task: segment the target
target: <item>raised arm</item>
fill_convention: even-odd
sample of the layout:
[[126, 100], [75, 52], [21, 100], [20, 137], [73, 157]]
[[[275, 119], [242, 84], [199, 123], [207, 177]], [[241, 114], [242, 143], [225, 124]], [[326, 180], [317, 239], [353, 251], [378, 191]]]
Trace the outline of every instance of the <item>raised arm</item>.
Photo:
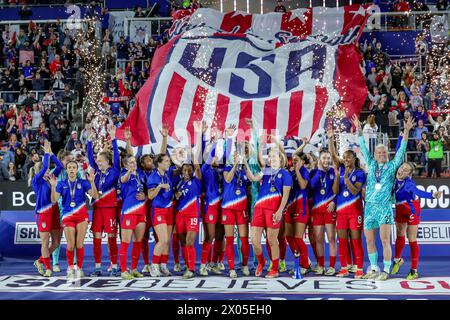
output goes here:
[[168, 137], [168, 129], [165, 127], [163, 127], [160, 131], [160, 132], [162, 136], [162, 142], [160, 152], [161, 154], [165, 154], [167, 153]]
[[131, 139], [132, 135], [130, 129], [130, 127], [126, 127], [124, 131], [124, 136], [126, 141], [126, 145], [127, 155], [130, 156], [134, 156], [134, 152], [131, 143]]
[[407, 144], [410, 128], [411, 130], [414, 125], [414, 121], [412, 117], [409, 117], [406, 121], [404, 125], [403, 139], [401, 143], [400, 147], [396, 153], [393, 160], [392, 161], [397, 171], [398, 168], [403, 162], [406, 151]]
[[[50, 158], [49, 152], [48, 154], [46, 150], [46, 153], [44, 154], [42, 167], [41, 167], [40, 171], [36, 174], [34, 178], [36, 181], [39, 180], [43, 179], [44, 176], [49, 166], [49, 156]], [[47, 140], [46, 141], [47, 143]]]
[[338, 155], [336, 149], [334, 142], [334, 133], [332, 129], [331, 129], [327, 131], [327, 135], [329, 140], [328, 143], [328, 147], [332, 157], [334, 165], [337, 166], [341, 163], [341, 160]]
[[95, 182], [95, 172], [91, 171], [93, 170], [91, 169], [87, 172], [86, 173], [86, 177], [90, 184], [91, 188], [88, 192], [88, 193], [93, 199], [97, 200], [100, 196], [96, 187]]
[[56, 191], [57, 183], [55, 175], [51, 175], [50, 179], [49, 180], [51, 187], [51, 200], [52, 204], [53, 204], [57, 203], [60, 197], [60, 193], [59, 193]]
[[117, 140], [115, 139], [116, 127], [116, 126], [112, 124], [109, 128], [109, 134], [112, 140], [113, 154], [113, 166], [116, 170], [120, 172], [121, 163], [120, 160], [120, 155], [118, 147]]
[[246, 172], [246, 175], [250, 181], [255, 182], [261, 181], [262, 177], [261, 173], [257, 174], [253, 174], [246, 159], [244, 159], [244, 164]]
[[373, 156], [372, 155], [368, 149], [364, 138], [362, 132], [361, 124], [357, 116], [353, 114], [352, 121], [356, 128], [358, 135], [358, 141], [360, 145], [360, 149], [367, 164], [367, 167], [371, 167], [370, 166], [374, 160]]
[[64, 168], [62, 164], [56, 156], [52, 153], [51, 158], [53, 162], [54, 162], [56, 167], [55, 168], [53, 172], [54, 175], [57, 176], [61, 173]]
[[89, 164], [96, 172], [100, 170], [99, 169], [96, 163], [93, 150], [93, 145], [92, 140], [94, 137], [94, 132], [92, 129], [89, 134], [87, 143], [86, 148], [87, 155], [89, 163]]

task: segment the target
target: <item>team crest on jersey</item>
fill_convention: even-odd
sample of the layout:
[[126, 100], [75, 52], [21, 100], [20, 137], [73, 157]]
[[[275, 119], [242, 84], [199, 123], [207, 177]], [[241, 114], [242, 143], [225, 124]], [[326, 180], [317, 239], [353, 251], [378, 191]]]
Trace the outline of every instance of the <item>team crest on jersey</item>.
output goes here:
[[209, 215], [209, 219], [212, 220], [213, 220], [213, 215], [211, 215], [213, 214]]
[[44, 222], [42, 222], [42, 228], [46, 228], [46, 223]]
[[283, 177], [282, 176], [280, 172], [277, 177], [279, 178]]
[[77, 184], [77, 189], [81, 189], [81, 184]]
[[130, 224], [130, 220], [126, 220], [126, 225], [129, 226]]
[[224, 221], [226, 221], [226, 216], [223, 216], [222, 219]]
[[192, 182], [190, 181], [189, 180], [188, 185], [191, 186]]
[[162, 219], [161, 216], [158, 216], [157, 219], [160, 223]]
[[354, 175], [352, 178], [353, 183], [354, 182], [356, 181], [356, 177]]
[[330, 178], [331, 180], [334, 179], [334, 175], [330, 175]]

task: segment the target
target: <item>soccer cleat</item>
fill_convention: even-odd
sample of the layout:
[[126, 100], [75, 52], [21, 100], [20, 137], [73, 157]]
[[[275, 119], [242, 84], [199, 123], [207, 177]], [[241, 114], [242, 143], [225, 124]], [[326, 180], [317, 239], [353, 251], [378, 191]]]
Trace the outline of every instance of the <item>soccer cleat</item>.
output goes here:
[[[305, 268], [301, 267], [300, 269], [301, 275], [304, 275], [312, 271], [313, 271], [313, 269], [311, 265], [310, 264], [308, 268]], [[317, 268], [316, 269], [317, 271]]]
[[183, 275], [183, 279], [188, 279], [193, 278], [195, 277], [195, 273], [194, 272], [190, 270], [186, 270], [184, 274]]
[[319, 266], [318, 266], [315, 272], [316, 275], [323, 275], [325, 271], [325, 269], [323, 267]]
[[225, 267], [223, 263], [222, 262], [218, 262], [220, 263], [217, 263], [217, 265], [219, 269], [219, 270], [224, 271], [225, 269]]
[[396, 262], [394, 258], [394, 263], [391, 274], [393, 275], [397, 274], [400, 268], [404, 263], [404, 260], [401, 258], [397, 261]]
[[348, 269], [341, 268], [339, 272], [336, 275], [336, 277], [346, 277], [350, 275], [348, 274], [350, 274]]
[[361, 279], [363, 276], [364, 275], [363, 270], [359, 269], [355, 272], [354, 278], [357, 279]]
[[130, 280], [134, 279], [134, 276], [127, 271], [121, 273], [121, 278], [125, 280]]
[[351, 273], [356, 273], [358, 269], [357, 266], [358, 265], [351, 265], [349, 269], [347, 270]]
[[284, 272], [288, 269], [286, 269], [286, 265], [285, 260], [280, 260], [279, 263], [279, 272], [282, 273], [280, 272]]
[[45, 270], [45, 271], [43, 275], [45, 277], [51, 277], [52, 273], [53, 272], [49, 269]]
[[215, 265], [216, 266], [213, 266], [211, 270], [212, 272], [213, 273], [217, 275], [223, 274], [222, 273], [222, 272], [219, 268], [219, 267]]
[[150, 273], [150, 267], [147, 263], [145, 266], [144, 264], [144, 268], [140, 271], [144, 274], [146, 274]]
[[115, 277], [120, 276], [120, 272], [118, 272], [117, 268], [114, 268], [114, 266], [111, 270], [110, 275], [111, 277]]
[[90, 275], [90, 277], [101, 277], [102, 275], [102, 269], [100, 268], [95, 268], [95, 269]]
[[208, 276], [208, 273], [207, 268], [205, 264], [201, 264], [199, 270], [199, 274], [202, 276]]
[[67, 281], [71, 281], [75, 280], [75, 271], [72, 267], [72, 269], [68, 269], [67, 272]]
[[419, 275], [417, 271], [413, 269], [412, 268], [406, 278], [408, 280], [415, 280], [419, 278]]
[[333, 276], [337, 273], [336, 272], [335, 268], [331, 267], [328, 267], [325, 273], [323, 273], [327, 276]]
[[172, 275], [168, 268], [167, 269], [167, 264], [160, 264], [160, 271], [163, 276], [170, 276]]
[[361, 279], [368, 279], [372, 280], [376, 279], [379, 275], [380, 274], [376, 271], [372, 270], [361, 277], [363, 278]]
[[84, 273], [82, 269], [77, 269], [76, 272], [76, 278], [79, 279], [84, 278]]
[[245, 276], [250, 276], [250, 272], [248, 266], [243, 266], [242, 269], [242, 274]]
[[53, 267], [53, 272], [56, 273], [61, 272], [61, 270], [59, 266], [59, 264], [55, 264]]
[[269, 266], [267, 270], [269, 273], [272, 269], [272, 261], [270, 261]]
[[266, 263], [265, 259], [262, 264], [260, 264], [258, 263], [255, 273], [256, 278], [257, 277], [260, 277], [263, 271], [263, 269]]
[[137, 271], [139, 270], [135, 269], [131, 271], [131, 275], [135, 278], [141, 278], [145, 276], [141, 273]]
[[231, 271], [230, 269], [229, 276], [230, 278], [235, 279], [237, 278], [237, 274], [235, 270], [233, 268]]
[[42, 275], [44, 274], [44, 266], [43, 264], [38, 261], [40, 260], [36, 260], [35, 262], [34, 260], [34, 265], [36, 268], [39, 274]]
[[153, 277], [160, 277], [162, 276], [160, 270], [159, 265], [153, 264], [151, 264], [150, 269], [150, 276]]
[[181, 272], [181, 265], [178, 263], [177, 263], [174, 265], [173, 272]]
[[389, 274], [387, 272], [383, 271], [384, 272], [381, 272], [377, 278], [375, 280], [381, 281], [385, 281], [389, 279]]
[[264, 277], [267, 278], [274, 278], [279, 277], [279, 273], [277, 271], [273, 270], [272, 270]]

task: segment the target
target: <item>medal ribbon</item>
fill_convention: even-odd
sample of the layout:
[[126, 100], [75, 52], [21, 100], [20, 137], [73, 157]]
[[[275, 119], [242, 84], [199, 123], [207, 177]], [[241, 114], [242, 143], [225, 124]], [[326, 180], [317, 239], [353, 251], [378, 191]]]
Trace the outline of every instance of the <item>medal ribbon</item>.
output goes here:
[[77, 183], [77, 179], [76, 179], [74, 184], [73, 189], [70, 181], [69, 179], [69, 185], [71, 200], [71, 202], [75, 202], [74, 196], [75, 198], [75, 192]]
[[282, 168], [278, 169], [275, 173], [275, 174], [270, 176], [269, 182], [271, 186], [271, 189], [276, 187], [274, 186], [275, 178], [281, 169]]

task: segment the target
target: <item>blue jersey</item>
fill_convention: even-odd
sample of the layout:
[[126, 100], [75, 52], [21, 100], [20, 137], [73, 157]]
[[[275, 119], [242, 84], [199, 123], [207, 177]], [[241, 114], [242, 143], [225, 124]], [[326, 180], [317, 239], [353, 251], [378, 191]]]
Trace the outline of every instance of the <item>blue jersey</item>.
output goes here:
[[313, 196], [313, 201], [312, 212], [316, 211], [321, 212], [326, 212], [328, 204], [335, 199], [335, 195], [332, 188], [333, 184], [335, 180], [335, 173], [333, 168], [328, 168], [326, 172], [320, 169], [313, 169], [310, 173], [311, 180], [310, 181], [310, 186]]
[[[122, 214], [127, 215], [136, 214], [134, 215], [145, 214], [145, 208], [146, 200], [140, 200], [136, 199], [137, 194], [141, 192], [145, 192], [144, 187], [147, 179], [145, 173], [141, 170], [137, 168], [137, 175], [131, 174], [128, 181], [124, 183], [121, 183], [121, 195], [123, 200], [122, 205]], [[126, 175], [128, 171], [123, 170], [121, 175], [122, 177]]]
[[300, 169], [300, 174], [303, 179], [307, 181], [307, 186], [303, 189], [300, 187], [295, 170], [291, 171], [290, 173], [292, 181], [292, 187], [290, 191], [289, 198], [287, 206], [289, 209], [289, 207], [296, 212], [301, 212], [306, 215], [307, 211], [307, 204], [309, 193], [309, 188], [310, 174], [308, 170], [303, 166]]
[[416, 185], [412, 179], [408, 177], [402, 181], [397, 179], [395, 183], [395, 187], [396, 213], [399, 214], [421, 214], [420, 203], [420, 198], [433, 199], [433, 194], [428, 192], [423, 191], [418, 189]]
[[180, 198], [177, 201], [177, 208], [178, 214], [189, 216], [197, 216], [200, 211], [200, 202], [199, 198], [201, 193], [201, 183], [199, 179], [194, 176], [190, 181], [180, 180], [176, 187], [176, 192], [180, 192], [181, 194]]
[[170, 184], [169, 192], [162, 188], [155, 197], [152, 201], [152, 208], [169, 208], [172, 206], [173, 192], [172, 182], [168, 174], [164, 173], [162, 176], [157, 169], [148, 177], [147, 184], [147, 188], [150, 189], [156, 188], [160, 184]]
[[[223, 184], [224, 190], [223, 195], [222, 208], [226, 209], [239, 210], [246, 210], [247, 206], [247, 187], [249, 183], [245, 170], [242, 166], [238, 166], [232, 179], [229, 183], [223, 180]], [[224, 172], [230, 172], [234, 166], [228, 165], [224, 167]]]
[[87, 141], [87, 153], [89, 161], [90, 166], [94, 169], [96, 175], [95, 180], [95, 184], [99, 194], [100, 198], [94, 201], [93, 205], [97, 207], [114, 207], [118, 205], [117, 200], [117, 190], [119, 186], [120, 168], [120, 157], [116, 139], [112, 139], [113, 153], [113, 166], [108, 168], [106, 172], [102, 172], [97, 165], [94, 156], [93, 150], [92, 141]]
[[[358, 194], [354, 195], [352, 194], [345, 184], [344, 180], [345, 168], [341, 163], [340, 167], [339, 188], [339, 192], [336, 198], [337, 207], [336, 211], [338, 214], [341, 213], [359, 214], [363, 212], [362, 205], [362, 191], [358, 192]], [[349, 173], [348, 177], [350, 181], [354, 186], [356, 182], [360, 182], [363, 186], [366, 180], [366, 175], [363, 170], [355, 168]]]
[[[91, 188], [90, 183], [86, 180], [77, 178], [77, 181], [71, 182], [68, 180], [63, 180], [57, 183], [56, 190], [62, 197], [62, 216], [66, 217], [76, 213], [86, 206], [86, 194]], [[75, 207], [71, 207], [70, 204], [71, 202], [75, 202]], [[73, 197], [71, 196], [73, 192]]]
[[[52, 205], [51, 198], [51, 186], [48, 181], [44, 178], [45, 174], [49, 167], [49, 154], [45, 154], [43, 160], [42, 169], [32, 178], [32, 186], [34, 193], [35, 191], [36, 205], [35, 210], [36, 214], [40, 214], [47, 213], [51, 212]], [[51, 158], [55, 162], [56, 166], [55, 170], [53, 172], [54, 176], [58, 176], [62, 169], [62, 165], [59, 161], [56, 156], [52, 154]]]
[[218, 168], [215, 168], [208, 164], [203, 164], [201, 171], [202, 171], [202, 186], [205, 193], [206, 205], [213, 205], [217, 203], [222, 199], [223, 177], [220, 173]]
[[259, 206], [262, 208], [277, 210], [279, 208], [283, 194], [283, 187], [287, 186], [292, 188], [293, 183], [292, 178], [290, 174], [287, 170], [283, 169], [275, 170], [271, 168], [265, 168], [260, 174], [262, 175], [261, 186], [255, 206]]

